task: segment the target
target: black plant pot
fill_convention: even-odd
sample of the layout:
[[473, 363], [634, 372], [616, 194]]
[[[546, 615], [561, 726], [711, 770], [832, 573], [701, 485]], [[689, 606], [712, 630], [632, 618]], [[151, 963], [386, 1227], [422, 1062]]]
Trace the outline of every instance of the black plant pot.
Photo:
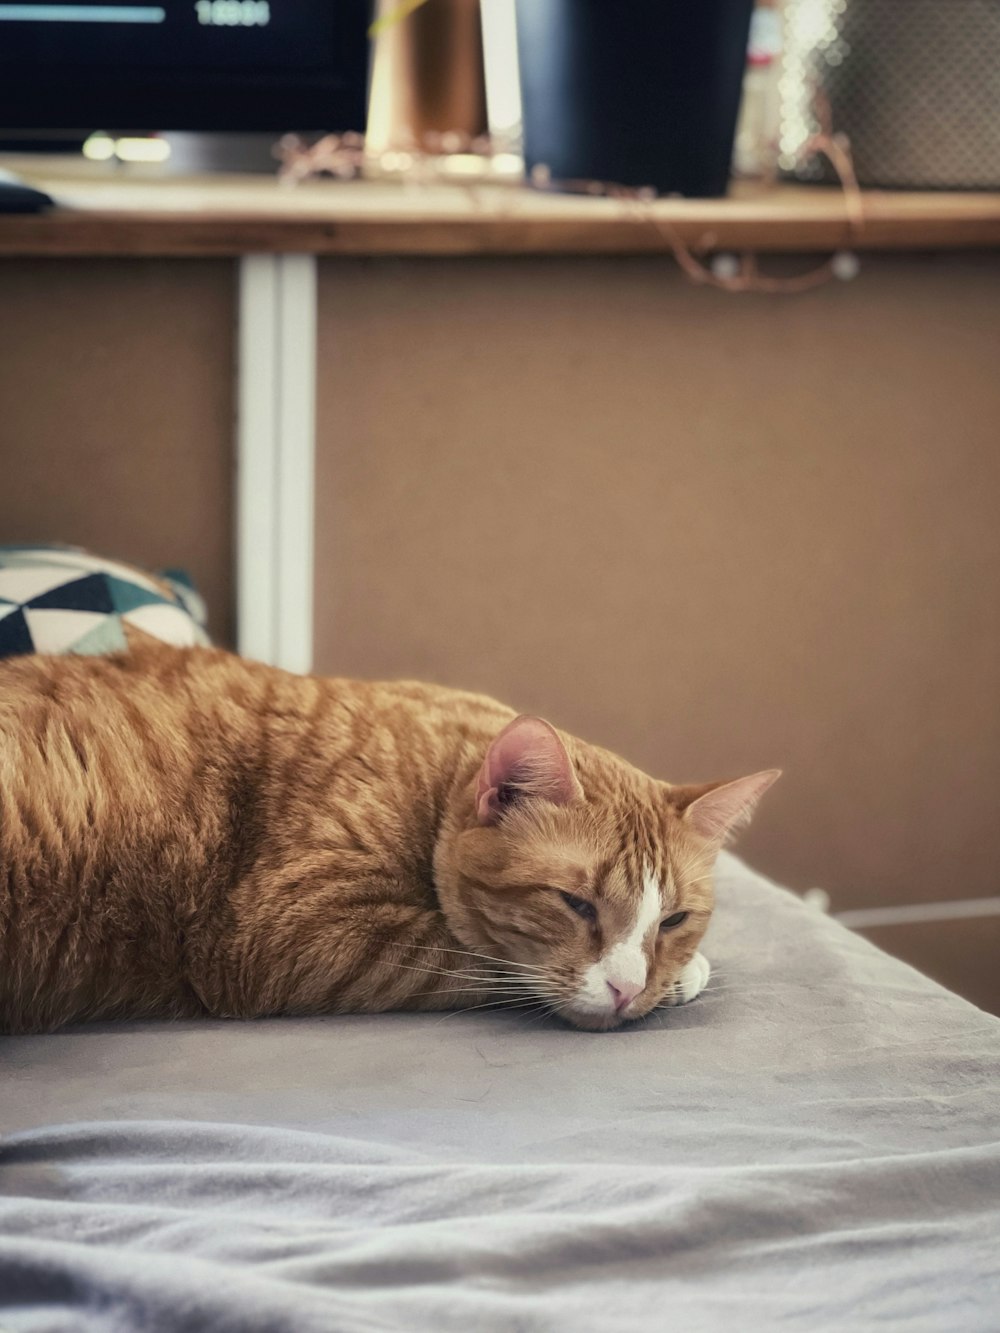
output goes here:
[[725, 194], [741, 93], [753, 0], [516, 0], [526, 167], [545, 166], [555, 183], [594, 180], [693, 196], [712, 196]]

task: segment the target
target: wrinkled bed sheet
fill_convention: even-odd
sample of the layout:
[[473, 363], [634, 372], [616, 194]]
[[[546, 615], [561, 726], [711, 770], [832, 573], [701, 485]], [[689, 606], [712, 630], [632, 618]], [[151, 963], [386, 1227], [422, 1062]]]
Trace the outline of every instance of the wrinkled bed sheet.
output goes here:
[[1000, 1024], [725, 856], [720, 865], [718, 911], [705, 948], [717, 969], [703, 998], [618, 1034], [591, 1035], [509, 1013], [91, 1026], [50, 1036], [0, 1040], [0, 1330], [287, 1333], [402, 1329], [557, 1333], [584, 1330], [884, 1329], [995, 1333], [1000, 1327]]

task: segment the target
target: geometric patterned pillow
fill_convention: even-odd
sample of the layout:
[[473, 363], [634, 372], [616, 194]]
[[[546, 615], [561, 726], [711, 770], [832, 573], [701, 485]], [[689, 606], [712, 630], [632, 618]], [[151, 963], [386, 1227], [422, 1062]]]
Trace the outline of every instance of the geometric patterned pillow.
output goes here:
[[204, 602], [183, 574], [173, 570], [155, 576], [125, 564], [96, 557], [76, 547], [47, 545], [0, 546], [0, 657], [27, 653], [56, 654], [103, 654], [123, 651], [140, 637], [151, 637], [179, 646], [207, 646], [210, 642], [205, 631], [206, 616]]

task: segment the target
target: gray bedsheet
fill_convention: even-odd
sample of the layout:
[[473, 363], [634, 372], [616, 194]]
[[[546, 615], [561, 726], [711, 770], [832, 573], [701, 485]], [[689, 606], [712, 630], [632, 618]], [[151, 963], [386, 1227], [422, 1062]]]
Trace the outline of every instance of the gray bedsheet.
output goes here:
[[501, 1013], [85, 1028], [48, 1037], [0, 1040], [0, 1329], [189, 1331], [574, 1330], [886, 1329], [997, 1333], [1000, 1313], [1000, 1024], [725, 857], [720, 871], [718, 912], [706, 948], [717, 969], [709, 991], [693, 1005], [613, 1035], [590, 1035]]

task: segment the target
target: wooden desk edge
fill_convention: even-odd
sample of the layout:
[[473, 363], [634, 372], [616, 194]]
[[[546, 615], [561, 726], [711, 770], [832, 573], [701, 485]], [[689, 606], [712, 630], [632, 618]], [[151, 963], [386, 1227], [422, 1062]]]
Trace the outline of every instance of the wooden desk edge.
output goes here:
[[[645, 219], [525, 215], [338, 217], [305, 212], [294, 216], [247, 212], [173, 212], [65, 209], [48, 214], [0, 216], [0, 257], [231, 257], [252, 253], [306, 253], [321, 256], [514, 256], [670, 254], [666, 230]], [[731, 215], [671, 215], [668, 223], [671, 234], [697, 251], [825, 252], [847, 247], [856, 250], [931, 250], [1000, 248], [1000, 197], [984, 195], [981, 208], [895, 209], [882, 197], [866, 214], [863, 232], [853, 237], [845, 219], [833, 210], [811, 212], [734, 208]]]

